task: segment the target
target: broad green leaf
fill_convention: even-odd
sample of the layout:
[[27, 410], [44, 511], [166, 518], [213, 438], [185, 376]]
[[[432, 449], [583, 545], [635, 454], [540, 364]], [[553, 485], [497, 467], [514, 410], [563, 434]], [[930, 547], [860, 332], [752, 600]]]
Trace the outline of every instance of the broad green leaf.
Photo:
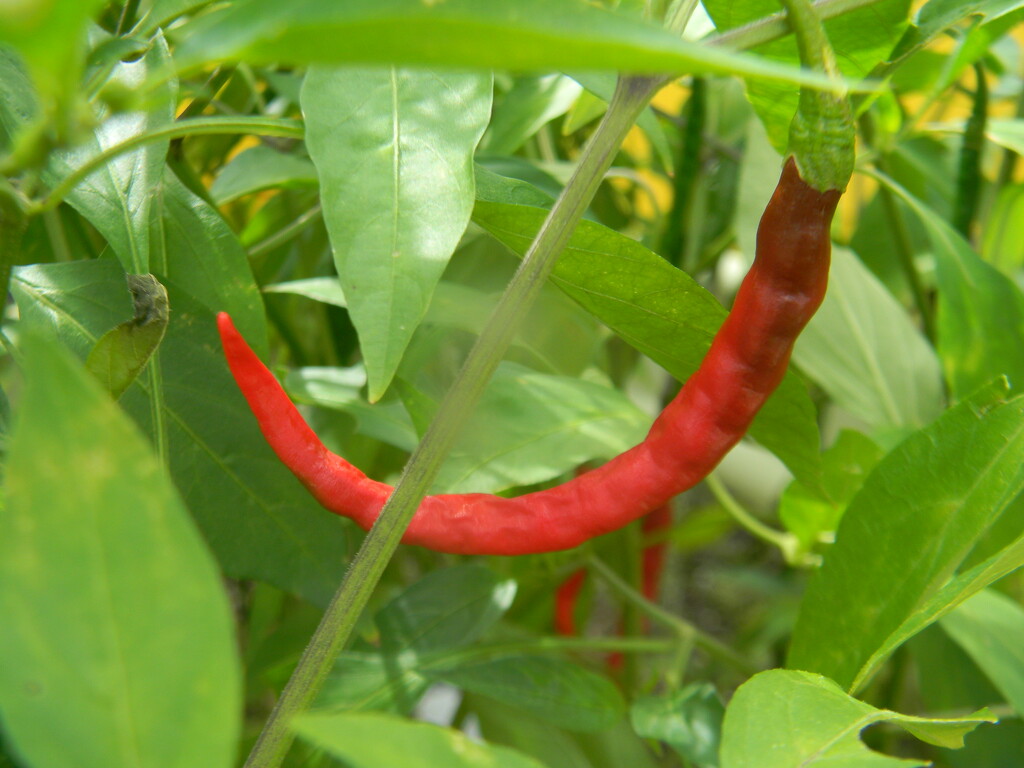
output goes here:
[[871, 751], [860, 739], [860, 732], [873, 723], [885, 722], [897, 725], [921, 740], [934, 745], [953, 748], [962, 746], [964, 736], [983, 723], [996, 722], [986, 709], [968, 717], [942, 719], [909, 716], [886, 710], [880, 710], [849, 696], [831, 680], [813, 673], [785, 670], [770, 670], [756, 675], [738, 689], [726, 710], [721, 755], [721, 768], [810, 768], [814, 766], [842, 768], [881, 768], [930, 765], [927, 761], [893, 758]]
[[628, 14], [610, 12], [580, 0], [520, 0], [514, 4], [465, 0], [425, 3], [420, 0], [351, 0], [345, 3], [323, 0], [286, 4], [271, 0], [243, 0], [189, 25], [175, 54], [179, 69], [186, 70], [214, 61], [239, 58], [251, 63], [369, 63], [503, 69], [515, 71], [582, 70], [683, 73], [714, 72], [825, 85], [823, 78], [813, 73], [713, 47], [686, 42], [667, 30]]
[[419, 654], [471, 644], [493, 626], [509, 607], [515, 595], [516, 585], [514, 581], [501, 579], [492, 571], [481, 566], [465, 565], [433, 572], [408, 588], [379, 611], [375, 620], [381, 632], [383, 648], [391, 655], [411, 650]]
[[271, 284], [263, 287], [263, 291], [267, 293], [285, 293], [303, 296], [316, 301], [347, 309], [347, 302], [337, 277], [316, 277]]
[[[911, 0], [883, 0], [838, 16], [825, 22], [826, 33], [837, 55], [837, 62], [842, 73], [854, 80], [866, 77], [877, 64], [886, 60], [907, 24]], [[773, 146], [780, 152], [784, 152], [788, 142], [789, 125], [796, 111], [799, 89], [790, 83], [766, 82], [762, 79], [751, 79], [748, 83], [748, 91], [751, 102], [764, 124]], [[708, 0], [703, 4], [719, 30], [731, 29], [779, 11], [778, 0], [748, 0], [744, 2], [729, 0]], [[782, 64], [796, 65], [799, 61], [795, 39], [788, 36], [753, 49], [768, 60]]]
[[127, 279], [134, 306], [133, 318], [116, 326], [101, 337], [90, 352], [86, 363], [88, 370], [97, 377], [114, 398], [118, 399], [144, 368], [162, 340], [169, 320], [168, 304], [166, 290], [152, 275], [135, 276], [130, 274]]
[[890, 179], [884, 182], [906, 202], [925, 227], [933, 246], [939, 292], [937, 319], [938, 327], [938, 350], [949, 383], [955, 398], [963, 398], [996, 376], [1006, 375], [1015, 391], [1024, 386], [1024, 293], [1008, 278], [980, 259], [963, 238], [944, 220]]
[[611, 726], [622, 717], [625, 708], [622, 696], [613, 683], [606, 678], [571, 662], [549, 657], [527, 656], [506, 656], [477, 662], [464, 662], [449, 669], [429, 670], [430, 676], [450, 683], [464, 690], [492, 698], [514, 707], [523, 709], [557, 727], [575, 731], [590, 732], [603, 730]]
[[7, 507], [0, 519], [0, 654], [0, 703], [6, 735], [29, 765], [73, 768], [232, 766], [241, 716], [240, 678], [233, 619], [216, 567], [172, 485], [140, 433], [85, 371], [54, 343], [32, 337], [24, 345], [27, 385], [21, 402], [6, 475]]
[[316, 168], [310, 160], [298, 156], [277, 151], [263, 145], [259, 145], [243, 152], [226, 164], [210, 188], [211, 195], [218, 205], [226, 205], [246, 195], [272, 188], [283, 188], [316, 186], [318, 182]]
[[[532, 757], [548, 768], [555, 766], [559, 768], [596, 768], [578, 742], [570, 734], [527, 713], [496, 700], [465, 693], [464, 699], [478, 719], [483, 736], [488, 742], [512, 746]], [[587, 734], [581, 738], [589, 740], [594, 738], [594, 734]], [[646, 768], [632, 762], [629, 768]]]
[[491, 492], [547, 481], [590, 460], [608, 460], [642, 441], [650, 426], [650, 417], [634, 405], [618, 389], [595, 382], [540, 373], [506, 361], [500, 365], [473, 414], [472, 423], [480, 427], [463, 431], [435, 481], [435, 490], [439, 492]]
[[649, 696], [638, 699], [633, 703], [630, 714], [633, 728], [639, 736], [664, 741], [684, 759], [698, 768], [717, 768], [722, 725], [725, 709], [720, 698], [712, 685], [708, 683], [694, 683], [669, 695]]
[[226, 310], [252, 347], [262, 355], [268, 348], [266, 325], [263, 303], [245, 252], [237, 237], [218, 212], [205, 201], [194, 194], [168, 169], [158, 193], [158, 203], [152, 210], [151, 268], [159, 277], [170, 281], [199, 301], [212, 313]]
[[[1000, 694], [966, 654], [939, 626], [928, 629], [913, 639], [908, 647], [916, 675], [922, 710], [930, 712], [969, 712], [1001, 700]], [[978, 768], [982, 766], [1004, 766], [1012, 768], [1015, 756], [1024, 754], [1024, 723], [1019, 718], [1003, 717], [1000, 722], [977, 730], [968, 737], [963, 748], [954, 750], [944, 750], [934, 755], [937, 764], [951, 768]], [[942, 674], [934, 674], [934, 670], [942, 670]]]
[[366, 382], [365, 369], [360, 365], [347, 368], [306, 367], [289, 371], [285, 380], [286, 391], [297, 401], [343, 411], [355, 418], [360, 433], [410, 452], [414, 449], [419, 441], [419, 436], [405, 408], [399, 400], [381, 401], [372, 405], [367, 402], [363, 393]]
[[986, 122], [986, 135], [991, 141], [1019, 154], [1024, 154], [1024, 119], [1000, 119], [996, 118]]
[[941, 414], [943, 400], [941, 367], [933, 350], [914, 325], [901, 305], [849, 250], [834, 247], [828, 292], [823, 303], [797, 341], [792, 358], [803, 371], [829, 394], [837, 404], [873, 428], [921, 427]]
[[459, 731], [378, 713], [340, 714], [313, 714], [301, 715], [295, 719], [294, 726], [300, 737], [343, 761], [350, 768], [437, 768], [442, 765], [448, 768], [543, 768], [536, 761], [510, 749], [475, 742]]
[[34, 90], [22, 63], [12, 50], [0, 44], [0, 151], [6, 153], [10, 151], [15, 139], [24, 128], [32, 122], [38, 111]]
[[10, 44], [18, 51], [30, 70], [36, 88], [49, 99], [70, 100], [79, 84], [85, 49], [86, 29], [95, 11], [103, 5], [102, 0], [17, 0], [0, 3], [0, 43]]
[[857, 689], [897, 647], [954, 609], [963, 602], [983, 589], [1024, 565], [1024, 534], [984, 561], [958, 575], [912, 611], [907, 618], [878, 648], [864, 664], [853, 683], [853, 690]]
[[947, 29], [973, 17], [982, 17], [989, 21], [994, 21], [1022, 7], [1020, 0], [930, 0], [919, 8], [914, 24], [908, 29], [893, 54], [893, 60], [902, 59], [926, 45]]
[[[653, 359], [682, 381], [697, 369], [726, 313], [716, 299], [687, 275], [634, 240], [593, 222], [582, 221], [553, 269], [552, 282], [641, 352]], [[815, 484], [819, 461], [816, 413], [803, 384], [791, 373], [762, 409], [751, 428], [751, 435], [785, 462], [794, 474]], [[525, 252], [544, 219], [543, 194], [524, 182], [512, 181], [478, 170], [478, 197], [473, 220], [520, 256]]]
[[330, 710], [343, 712], [380, 711], [403, 715], [409, 715], [432, 683], [416, 666], [417, 657], [395, 656], [377, 653], [342, 653], [335, 662], [314, 704], [314, 709], [319, 712]]
[[[127, 272], [137, 274], [150, 273], [150, 211], [155, 192], [161, 182], [169, 141], [152, 141], [110, 160], [78, 184], [67, 196], [67, 201], [104, 236]], [[100, 152], [136, 136], [168, 126], [173, 121], [177, 82], [171, 80], [159, 89], [149, 89], [145, 108], [115, 114], [102, 120], [88, 141], [71, 149], [54, 153], [44, 178], [52, 187]], [[156, 72], [169, 66], [170, 56], [164, 37], [158, 35], [149, 51], [138, 61], [118, 64], [110, 81], [127, 90], [139, 91], [149, 87], [146, 82]]]
[[[533, 367], [555, 373], [578, 374], [591, 365], [602, 339], [589, 315], [556, 289], [542, 291], [529, 316], [521, 323], [512, 343], [512, 352], [525, 354]], [[500, 291], [482, 290], [457, 283], [442, 280], [436, 288], [422, 324], [461, 330], [475, 337], [491, 314], [501, 295]], [[347, 301], [336, 277], [325, 277], [295, 280], [264, 286], [264, 292], [295, 294], [335, 306], [347, 307]], [[474, 245], [489, 246], [500, 250], [504, 259], [507, 252], [490, 238], [480, 237]], [[418, 362], [407, 355], [400, 370], [417, 371]], [[474, 249], [466, 258], [473, 258], [480, 254]], [[437, 353], [416, 349], [417, 355]]]
[[1005, 186], [999, 192], [988, 219], [984, 227], [981, 254], [986, 261], [994, 266], [1004, 274], [1011, 277], [1024, 267], [1024, 183]]
[[352, 321], [357, 330], [368, 375], [370, 401], [378, 401], [390, 383], [410, 339], [426, 311], [434, 288], [468, 224], [474, 197], [473, 153], [489, 119], [492, 90], [491, 76], [395, 68], [311, 68], [306, 74], [301, 101], [306, 121], [306, 142], [319, 174], [324, 215], [335, 256], [335, 262]]
[[821, 490], [812, 489], [795, 480], [785, 490], [779, 502], [779, 516], [786, 528], [797, 536], [804, 550], [810, 551], [818, 544], [830, 540], [849, 502], [861, 488], [866, 477], [885, 453], [865, 434], [856, 431], [843, 430], [833, 445], [822, 456]]
[[1020, 715], [1024, 710], [1024, 611], [1019, 603], [1000, 593], [984, 589], [941, 619], [941, 626], [972, 659]]
[[[322, 604], [330, 597], [345, 570], [346, 524], [322, 510], [269, 449], [224, 363], [213, 316], [173, 283], [166, 283], [173, 312], [161, 349], [161, 410], [172, 477], [225, 572], [233, 578], [258, 578]], [[123, 272], [110, 260], [22, 267], [15, 270], [11, 285], [25, 326], [47, 329], [84, 358], [101, 334], [132, 312]], [[149, 378], [138, 378], [124, 395], [124, 405], [147, 433], [151, 429], [153, 404]]]
[[481, 145], [481, 151], [492, 154], [512, 154], [547, 123], [567, 112], [582, 90], [580, 84], [565, 75], [555, 74], [551, 75], [530, 75], [519, 78], [508, 92], [495, 105], [494, 114]]
[[149, 34], [157, 28], [165, 25], [184, 14], [211, 4], [214, 0], [153, 0], [149, 9], [141, 22], [142, 31]]
[[863, 683], [874, 654], [926, 602], [950, 582], [961, 562], [1024, 487], [1024, 397], [1008, 399], [1005, 385], [985, 388], [945, 413], [934, 424], [912, 435], [880, 462], [849, 505], [821, 570], [812, 578], [800, 609], [786, 666], [818, 672], [851, 689]]

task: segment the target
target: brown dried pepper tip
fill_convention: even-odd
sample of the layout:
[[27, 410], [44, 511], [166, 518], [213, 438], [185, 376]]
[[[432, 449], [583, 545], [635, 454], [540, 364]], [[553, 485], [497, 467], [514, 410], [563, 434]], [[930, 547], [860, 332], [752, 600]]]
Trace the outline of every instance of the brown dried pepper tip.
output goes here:
[[[553, 488], [510, 499], [487, 494], [450, 494], [425, 497], [402, 541], [450, 553], [512, 555], [568, 549], [638, 519], [704, 478], [746, 431], [754, 417], [785, 374], [794, 341], [824, 297], [829, 266], [831, 221], [840, 193], [836, 190], [818, 191], [803, 181], [791, 157], [759, 225], [755, 263], [743, 282], [732, 309], [700, 367], [661, 414], [643, 442], [600, 467]], [[218, 321], [228, 363], [270, 446], [324, 506], [368, 529], [379, 513], [392, 487], [372, 480], [346, 461], [326, 449], [305, 422], [273, 376], [222, 313]]]

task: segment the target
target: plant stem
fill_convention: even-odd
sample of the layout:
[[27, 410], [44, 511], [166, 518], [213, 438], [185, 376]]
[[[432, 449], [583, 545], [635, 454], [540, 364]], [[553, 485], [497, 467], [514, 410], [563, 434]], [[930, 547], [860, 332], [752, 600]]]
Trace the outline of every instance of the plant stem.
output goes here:
[[312, 207], [286, 226], [249, 248], [248, 253], [249, 258], [259, 258], [275, 249], [297, 235], [304, 229], [322, 216], [322, 206], [318, 203]]
[[115, 34], [120, 37], [126, 34], [131, 28], [134, 25], [140, 0], [126, 0], [120, 16]]
[[983, 182], [981, 167], [981, 156], [984, 145], [988, 105], [988, 89], [984, 67], [980, 62], [976, 62], [974, 68], [976, 83], [972, 112], [966, 124], [960, 158], [956, 194], [953, 211], [953, 225], [970, 243], [972, 226], [975, 218]]
[[784, 555], [788, 564], [799, 564], [796, 555], [799, 549], [799, 542], [793, 534], [779, 531], [766, 525], [749, 513], [728, 491], [716, 475], [712, 474], [705, 478], [706, 483], [720, 505], [746, 530], [757, 538], [778, 548]]
[[[880, 185], [879, 192], [886, 215], [895, 236], [895, 247], [902, 270], [910, 288], [915, 305], [921, 318], [922, 327], [927, 338], [934, 344], [936, 340], [936, 331], [934, 314], [914, 260], [914, 246], [910, 231], [899, 207], [894, 194], [887, 186]], [[884, 157], [879, 157], [875, 164], [880, 171], [888, 175], [889, 171]]]
[[252, 134], [277, 136], [302, 139], [304, 134], [302, 122], [287, 119], [239, 116], [235, 117], [203, 117], [177, 121], [166, 127], [132, 137], [93, 156], [63, 179], [43, 200], [34, 204], [28, 213], [37, 214], [55, 208], [67, 194], [86, 178], [103, 167], [112, 159], [139, 146], [156, 141], [192, 135], [208, 134]]
[[350, 634], [421, 501], [429, 489], [466, 418], [470, 414], [513, 337], [518, 324], [538, 294], [598, 188], [626, 134], [655, 91], [658, 79], [626, 76], [620, 80], [606, 114], [583, 151], [578, 166], [550, 212], [454, 382], [439, 407], [435, 419], [410, 458], [392, 494], [356, 556], [252, 750], [245, 768], [278, 768], [294, 738], [289, 721], [312, 703]]
[[690, 641], [710, 654], [728, 663], [747, 676], [751, 676], [760, 670], [731, 648], [715, 638], [705, 633], [692, 624], [653, 603], [631, 587], [603, 561], [593, 556], [589, 561], [589, 566], [618, 593], [628, 601], [639, 608], [654, 620], [670, 628], [684, 641]]

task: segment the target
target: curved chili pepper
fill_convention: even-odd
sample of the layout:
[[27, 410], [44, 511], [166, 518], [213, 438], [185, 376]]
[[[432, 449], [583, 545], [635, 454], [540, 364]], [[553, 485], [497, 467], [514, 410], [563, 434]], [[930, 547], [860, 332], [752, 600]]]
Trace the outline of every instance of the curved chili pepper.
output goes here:
[[[705, 477], [747, 430], [757, 412], [784, 377], [795, 339], [820, 305], [826, 289], [830, 256], [830, 223], [853, 166], [853, 125], [829, 42], [809, 0], [782, 0], [796, 36], [801, 62], [837, 80], [836, 93], [802, 90], [790, 133], [791, 154], [759, 224], [755, 260], [703, 362], [659, 416], [643, 442], [597, 468], [552, 488], [510, 499], [481, 493], [436, 495], [425, 497], [401, 540], [406, 543], [457, 554], [517, 555], [566, 549], [616, 529], [652, 511]], [[331, 453], [304, 421], [275, 378], [237, 332], [227, 314], [217, 318], [228, 363], [271, 448], [325, 507], [370, 529], [393, 489], [371, 479], [338, 455]]]
[[[757, 412], [784, 377], [795, 339], [824, 298], [830, 258], [830, 223], [841, 193], [838, 189], [819, 191], [803, 181], [791, 156], [759, 224], [755, 262], [740, 287], [731, 312], [716, 335], [703, 363], [659, 416], [644, 441], [597, 468], [552, 488], [511, 498], [479, 493], [433, 495], [424, 499], [403, 538], [403, 542], [457, 554], [515, 555], [568, 549], [620, 527], [652, 511], [705, 477], [745, 433]], [[227, 314], [219, 314], [218, 323], [227, 361], [270, 446], [323, 506], [369, 530], [393, 488], [373, 480], [339, 456], [329, 451], [305, 422], [276, 379], [238, 333]]]

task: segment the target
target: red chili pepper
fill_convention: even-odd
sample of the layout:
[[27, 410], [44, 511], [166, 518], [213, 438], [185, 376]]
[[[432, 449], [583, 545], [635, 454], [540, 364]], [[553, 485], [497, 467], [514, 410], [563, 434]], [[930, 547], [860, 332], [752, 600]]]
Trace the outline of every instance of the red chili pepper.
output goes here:
[[[556, 633], [565, 636], [576, 636], [577, 632], [575, 614], [578, 597], [586, 578], [586, 569], [581, 568], [568, 576], [557, 589], [555, 595], [554, 626]], [[658, 599], [667, 545], [666, 541], [657, 541], [644, 547], [642, 554], [642, 567], [641, 586], [642, 592], [647, 599], [654, 601]], [[643, 517], [642, 530], [646, 536], [671, 527], [671, 507], [664, 504]]]
[[[552, 488], [512, 498], [476, 493], [426, 496], [402, 541], [447, 553], [514, 555], [569, 549], [639, 518], [703, 479], [746, 432], [756, 413], [783, 378], [796, 337], [821, 303], [826, 289], [830, 252], [829, 226], [841, 192], [835, 189], [819, 191], [803, 181], [791, 157], [759, 224], [756, 259], [739, 290], [732, 310], [717, 334], [702, 364], [658, 417], [644, 441], [604, 465]], [[272, 449], [326, 508], [369, 530], [393, 488], [373, 480], [339, 456], [330, 452], [304, 421], [277, 381], [237, 332], [227, 314], [221, 313], [217, 319], [228, 364]]]

